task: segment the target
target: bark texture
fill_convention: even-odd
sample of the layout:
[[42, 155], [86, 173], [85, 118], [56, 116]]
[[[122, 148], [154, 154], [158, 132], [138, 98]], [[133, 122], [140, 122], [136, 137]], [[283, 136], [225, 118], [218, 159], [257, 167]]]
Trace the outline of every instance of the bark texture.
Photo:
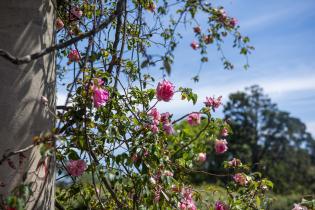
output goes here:
[[[53, 117], [45, 109], [45, 107], [40, 101], [41, 96], [46, 96], [49, 100], [49, 106], [53, 111], [55, 104], [55, 55], [52, 53], [28, 64], [17, 66], [0, 57], [0, 158], [9, 151], [14, 151], [19, 150], [32, 144], [32, 138], [37, 135], [52, 128], [54, 121]], [[50, 46], [54, 43], [54, 9], [52, 4], [52, 0], [0, 0], [0, 48], [5, 50], [16, 56], [23, 56]], [[32, 183], [33, 196], [30, 199], [26, 209], [54, 209], [54, 157], [42, 159], [38, 146], [23, 154], [28, 158], [21, 165], [19, 162], [19, 155], [10, 158], [15, 167], [10, 166], [7, 160], [0, 165], [0, 181], [5, 185], [0, 188], [0, 194], [5, 197], [17, 186], [22, 183]]]

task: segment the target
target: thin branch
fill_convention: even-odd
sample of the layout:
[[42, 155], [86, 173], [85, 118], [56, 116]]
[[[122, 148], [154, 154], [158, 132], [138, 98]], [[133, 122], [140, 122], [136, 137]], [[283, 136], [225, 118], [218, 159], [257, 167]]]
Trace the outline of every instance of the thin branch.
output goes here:
[[44, 56], [45, 55], [57, 50], [62, 49], [73, 44], [77, 42], [93, 35], [97, 33], [108, 26], [114, 19], [122, 13], [122, 0], [118, 0], [117, 7], [115, 12], [108, 17], [105, 21], [95, 28], [85, 33], [79, 35], [69, 40], [62, 43], [56, 44], [53, 45], [38, 52], [21, 57], [16, 57], [11, 54], [8, 52], [2, 49], [0, 49], [0, 56], [4, 58], [14, 64], [19, 65], [29, 63], [32, 61]]

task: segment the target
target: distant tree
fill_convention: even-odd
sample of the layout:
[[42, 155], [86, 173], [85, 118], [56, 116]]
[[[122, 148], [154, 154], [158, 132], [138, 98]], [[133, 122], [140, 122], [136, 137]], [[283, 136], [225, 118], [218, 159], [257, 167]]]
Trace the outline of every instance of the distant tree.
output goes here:
[[237, 92], [230, 95], [229, 100], [224, 108], [225, 119], [227, 120], [232, 128], [233, 132], [227, 139], [230, 143], [229, 152], [234, 156], [241, 159], [243, 161], [250, 162], [254, 171], [260, 171], [271, 178], [274, 182], [278, 192], [287, 192], [293, 190], [301, 192], [305, 192], [315, 189], [315, 185], [309, 185], [314, 182], [315, 168], [312, 160], [314, 149], [313, 150], [314, 140], [310, 133], [306, 132], [306, 125], [297, 118], [291, 117], [289, 113], [282, 111], [277, 108], [276, 104], [272, 103], [269, 97], [263, 93], [263, 89], [256, 85], [246, 88], [246, 92]]

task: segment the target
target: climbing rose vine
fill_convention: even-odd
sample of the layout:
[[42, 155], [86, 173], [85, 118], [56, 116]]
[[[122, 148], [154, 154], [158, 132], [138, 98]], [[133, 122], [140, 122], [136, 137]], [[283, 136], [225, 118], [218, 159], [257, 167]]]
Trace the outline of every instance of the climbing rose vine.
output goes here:
[[[43, 101], [43, 109], [56, 119], [56, 127], [49, 132], [34, 136], [33, 142], [42, 146], [41, 152], [44, 160], [48, 157], [55, 157], [57, 161], [57, 183], [64, 183], [56, 192], [56, 206], [61, 206], [65, 209], [73, 209], [75, 205], [81, 205], [81, 209], [179, 209], [184, 210], [207, 209], [264, 209], [268, 203], [265, 193], [272, 188], [272, 183], [257, 173], [251, 173], [247, 165], [234, 157], [218, 164], [225, 168], [225, 173], [212, 174], [205, 171], [203, 167], [207, 161], [213, 161], [211, 154], [221, 156], [228, 151], [228, 142], [226, 138], [232, 131], [227, 122], [212, 115], [222, 104], [222, 97], [210, 97], [217, 93], [208, 90], [208, 97], [199, 99], [190, 87], [180, 87], [171, 77], [172, 65], [176, 58], [174, 51], [179, 44], [182, 37], [179, 29], [188, 28], [190, 33], [191, 45], [186, 48], [204, 63], [208, 61], [207, 54], [208, 47], [214, 44], [221, 53], [224, 37], [232, 37], [233, 47], [246, 57], [254, 49], [249, 44], [249, 38], [241, 35], [237, 20], [229, 15], [223, 8], [202, 0], [168, 1], [138, 0], [98, 1], [76, 0], [73, 1], [56, 1], [57, 16], [55, 24], [58, 43], [72, 43], [58, 51], [58, 77], [65, 83], [70, 80], [63, 88], [68, 93], [64, 106], [58, 106], [57, 112], [48, 108], [48, 100]], [[197, 173], [210, 176], [224, 182], [225, 195], [213, 202], [202, 202], [202, 193], [191, 184], [189, 177]], [[23, 209], [28, 201], [32, 183], [24, 183], [8, 197], [2, 199], [1, 205], [7, 209]], [[191, 108], [184, 113], [170, 107], [177, 98], [191, 103]], [[223, 67], [230, 70], [234, 67], [226, 57], [222, 56]], [[210, 196], [217, 192], [207, 188], [206, 193]], [[14, 169], [14, 163], [7, 159], [8, 164]], [[39, 168], [47, 168], [44, 161]], [[192, 79], [197, 82], [199, 74]], [[186, 123], [189, 129], [181, 126]]]

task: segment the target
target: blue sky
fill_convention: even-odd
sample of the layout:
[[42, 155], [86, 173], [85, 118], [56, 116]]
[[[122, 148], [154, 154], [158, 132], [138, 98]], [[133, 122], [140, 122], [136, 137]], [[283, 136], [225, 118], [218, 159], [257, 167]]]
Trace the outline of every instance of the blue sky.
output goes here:
[[[220, 95], [226, 100], [229, 93], [241, 90], [250, 85], [257, 84], [264, 88], [265, 92], [270, 96], [273, 102], [277, 103], [280, 109], [290, 112], [292, 116], [297, 117], [307, 124], [309, 131], [315, 134], [315, 56], [314, 52], [315, 46], [314, 42], [315, 34], [315, 0], [303, 0], [299, 1], [293, 0], [267, 0], [263, 1], [243, 0], [230, 0], [224, 1], [216, 1], [225, 7], [229, 15], [237, 18], [241, 27], [240, 30], [244, 35], [248, 35], [251, 39], [251, 43], [257, 49], [249, 57], [249, 62], [251, 67], [247, 70], [241, 69], [245, 61], [243, 57], [238, 55], [236, 51], [231, 48], [229, 43], [225, 44], [224, 51], [226, 55], [235, 65], [235, 69], [231, 71], [224, 70], [219, 58], [219, 54], [213, 49], [210, 53], [210, 58], [208, 63], [203, 65], [200, 77], [200, 82], [195, 84], [191, 79], [198, 71], [199, 67], [199, 54], [191, 49], [189, 44], [193, 38], [192, 29], [185, 33], [185, 38], [175, 53], [176, 57], [171, 77], [169, 79], [177, 85], [191, 86], [200, 97], [196, 109], [200, 107], [205, 96]], [[173, 109], [176, 114], [192, 109], [191, 104], [184, 103], [176, 96], [170, 104], [160, 104], [160, 109], [166, 110]]]
[[[243, 0], [217, 0], [216, 3], [224, 6], [229, 15], [238, 18], [242, 34], [249, 36], [252, 44], [256, 49], [249, 58], [250, 68], [245, 71], [242, 67], [245, 62], [244, 58], [231, 48], [228, 40], [224, 47], [225, 55], [236, 65], [233, 71], [224, 70], [218, 52], [213, 48], [209, 52], [209, 62], [203, 65], [199, 83], [194, 83], [191, 79], [198, 72], [200, 64], [200, 55], [189, 47], [190, 42], [195, 38], [191, 28], [181, 28], [184, 38], [175, 52], [175, 62], [172, 68], [172, 74], [168, 79], [178, 86], [192, 87], [199, 96], [198, 104], [194, 107], [180, 100], [178, 95], [170, 103], [161, 103], [157, 106], [163, 111], [173, 112], [177, 116], [186, 112], [198, 110], [206, 96], [222, 95], [225, 101], [229, 93], [241, 90], [250, 85], [257, 84], [263, 87], [265, 91], [278, 106], [282, 110], [290, 112], [292, 116], [300, 118], [308, 126], [308, 130], [315, 136], [315, 56], [314, 52], [315, 46], [314, 42], [315, 34], [315, 0], [267, 0], [263, 1]], [[156, 70], [149, 71], [158, 76], [158, 80], [162, 78], [162, 74]], [[60, 102], [65, 97], [59, 92]], [[219, 110], [218, 116], [222, 115]]]

